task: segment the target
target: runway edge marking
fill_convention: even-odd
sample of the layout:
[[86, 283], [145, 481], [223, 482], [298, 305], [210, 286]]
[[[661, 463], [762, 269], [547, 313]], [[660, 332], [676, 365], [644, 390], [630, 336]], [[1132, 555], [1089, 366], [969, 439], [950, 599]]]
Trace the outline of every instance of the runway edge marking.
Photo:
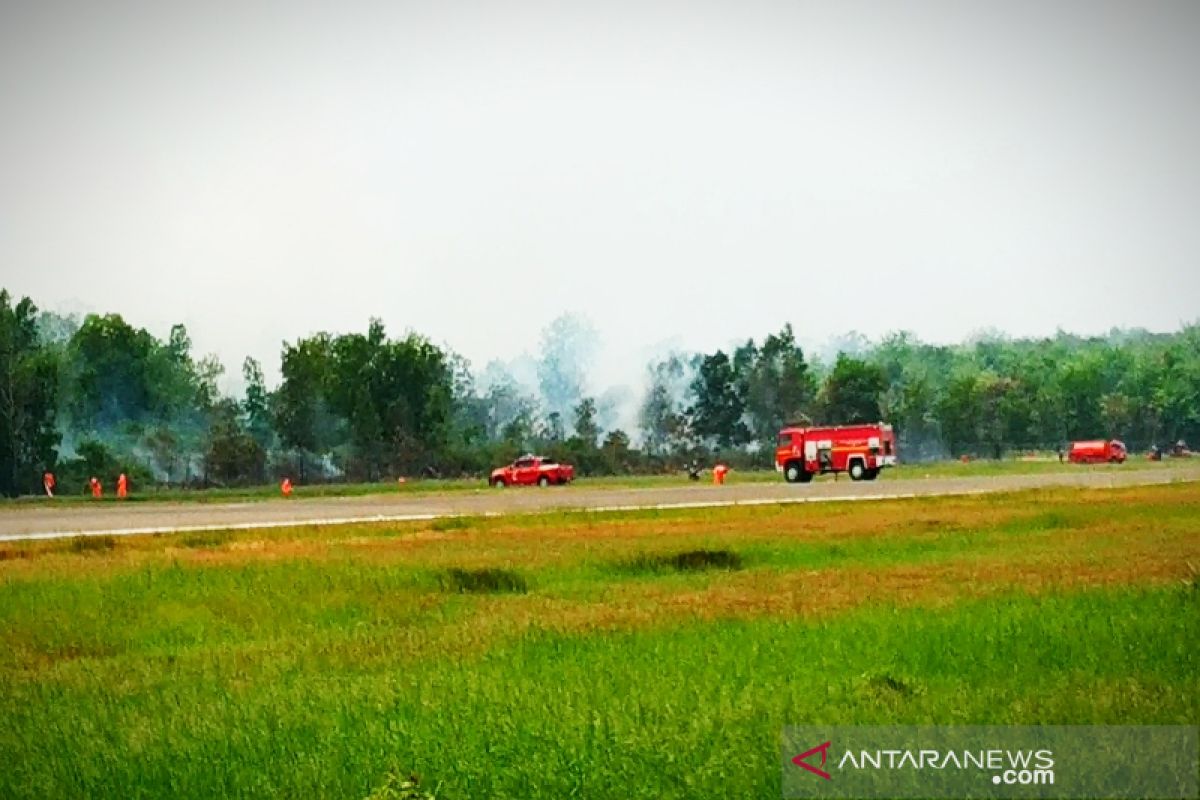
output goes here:
[[[900, 500], [922, 497], [978, 495], [1037, 489], [1039, 485], [1007, 488], [974, 488], [954, 489], [934, 494], [915, 492], [898, 492], [874, 495], [848, 495], [805, 497], [757, 498], [651, 504], [625, 504], [605, 506], [544, 508], [535, 510], [427, 513], [388, 515], [368, 515], [353, 517], [301, 519], [240, 523], [221, 523], [198, 525], [142, 527], [138, 528], [56, 531], [14, 534], [0, 534], [0, 542], [48, 540], [86, 536], [121, 536], [271, 529], [289, 527], [428, 521], [451, 518], [516, 516], [552, 513], [614, 513], [645, 510], [678, 510], [744, 506], [785, 505], [812, 503]], [[1126, 486], [1169, 484], [1196, 481], [1195, 477], [1175, 475], [1157, 475], [1127, 483], [1110, 480], [1102, 484], [1090, 486], [1054, 481], [1050, 485], [1085, 488], [1122, 488]]]
[[[255, 522], [107, 529], [85, 529], [0, 535], [0, 542], [47, 540], [88, 536], [123, 536], [226, 531], [241, 531], [290, 527], [429, 521], [448, 518], [517, 516], [553, 513], [581, 514], [590, 513], [615, 513], [645, 510], [678, 510], [746, 506], [786, 505], [808, 503], [911, 499], [924, 495], [908, 492], [882, 495], [847, 495], [823, 497], [760, 498], [651, 504], [634, 504], [588, 507], [566, 507], [508, 512], [453, 512], [282, 520]], [[966, 490], [947, 494], [963, 495], [987, 493], [987, 490]]]

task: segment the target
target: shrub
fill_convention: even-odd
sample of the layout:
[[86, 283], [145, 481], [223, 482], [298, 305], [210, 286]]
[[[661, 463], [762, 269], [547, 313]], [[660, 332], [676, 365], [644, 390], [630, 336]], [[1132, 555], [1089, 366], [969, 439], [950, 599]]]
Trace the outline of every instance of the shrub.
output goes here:
[[461, 593], [525, 593], [528, 589], [527, 583], [524, 577], [512, 571], [494, 568], [472, 569], [451, 568], [441, 576], [441, 583], [443, 590]]
[[727, 550], [717, 550], [699, 549], [664, 555], [641, 555], [621, 565], [626, 571], [655, 573], [667, 571], [690, 572], [716, 569], [723, 570], [734, 570], [741, 569], [743, 565], [741, 557], [737, 553]]
[[84, 535], [75, 537], [70, 540], [69, 549], [74, 552], [80, 553], [109, 551], [115, 548], [116, 544], [116, 538], [110, 535]]

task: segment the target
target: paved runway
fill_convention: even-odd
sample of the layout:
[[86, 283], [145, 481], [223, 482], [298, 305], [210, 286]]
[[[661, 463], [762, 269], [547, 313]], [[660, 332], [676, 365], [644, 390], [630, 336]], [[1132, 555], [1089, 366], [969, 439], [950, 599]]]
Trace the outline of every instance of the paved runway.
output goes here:
[[920, 496], [973, 494], [1053, 487], [1104, 488], [1200, 480], [1200, 466], [1183, 468], [1127, 471], [1111, 469], [1035, 475], [918, 479], [881, 479], [874, 482], [820, 481], [806, 485], [779, 483], [732, 484], [721, 487], [694, 484], [640, 489], [588, 488], [586, 480], [570, 487], [487, 489], [423, 495], [384, 495], [221, 503], [181, 502], [106, 503], [98, 505], [41, 503], [25, 507], [0, 509], [0, 541], [103, 534], [116, 535], [225, 529], [250, 529], [309, 524], [322, 525], [356, 522], [421, 520], [453, 515], [492, 515], [559, 510], [607, 510], [649, 508], [672, 508], [887, 499]]

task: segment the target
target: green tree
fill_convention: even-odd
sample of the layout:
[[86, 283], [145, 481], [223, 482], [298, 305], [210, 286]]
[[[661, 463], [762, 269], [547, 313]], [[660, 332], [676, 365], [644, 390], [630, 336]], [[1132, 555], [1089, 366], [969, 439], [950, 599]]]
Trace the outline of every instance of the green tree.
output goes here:
[[309, 460], [318, 453], [327, 451], [333, 444], [333, 421], [326, 408], [324, 388], [329, 368], [331, 343], [328, 334], [321, 334], [298, 342], [294, 345], [284, 344], [281, 359], [282, 381], [277, 393], [275, 408], [275, 428], [284, 446], [299, 452], [300, 479], [307, 480]]
[[1131, 398], [1120, 392], [1104, 394], [1100, 399], [1100, 413], [1106, 437], [1127, 440], [1134, 429], [1138, 413]]
[[1064, 421], [1067, 439], [1088, 439], [1103, 435], [1104, 426], [1101, 414], [1100, 398], [1104, 393], [1101, 357], [1083, 350], [1071, 355], [1067, 362], [1060, 368], [1058, 384], [1062, 395]]
[[539, 432], [539, 437], [546, 446], [560, 443], [565, 440], [565, 427], [563, 423], [562, 416], [557, 412], [550, 412], [546, 417]]
[[58, 364], [53, 350], [43, 345], [38, 335], [36, 305], [27, 297], [13, 305], [7, 290], [0, 290], [0, 493], [9, 496], [36, 489], [41, 471], [54, 466], [59, 438], [55, 425], [58, 383]]
[[273, 437], [271, 413], [271, 396], [266, 387], [264, 375], [259, 361], [247, 356], [243, 363], [242, 371], [245, 384], [245, 396], [242, 407], [248, 433], [264, 450], [269, 449]]
[[982, 424], [981, 403], [978, 394], [979, 383], [978, 374], [972, 366], [959, 372], [951, 378], [937, 405], [935, 413], [940, 421], [940, 427], [951, 454], [958, 455], [969, 452], [980, 444]]
[[607, 467], [606, 471], [611, 474], [622, 474], [631, 472], [634, 460], [629, 436], [623, 431], [616, 428], [607, 435], [601, 447], [601, 451]]
[[489, 465], [485, 453], [489, 438], [489, 409], [485, 398], [478, 393], [469, 362], [458, 353], [446, 352], [447, 366], [451, 376], [452, 404], [448, 436], [450, 445], [446, 454], [448, 461], [452, 461], [456, 469], [484, 469]]
[[639, 410], [639, 425], [644, 449], [652, 456], [666, 456], [687, 447], [689, 437], [686, 415], [682, 407], [681, 396], [686, 387], [686, 366], [679, 356], [673, 355], [649, 367], [650, 385]]
[[754, 358], [748, 365], [744, 382], [747, 414], [755, 438], [763, 442], [772, 442], [780, 428], [787, 424], [811, 415], [816, 385], [801, 348], [796, 344], [792, 328], [789, 323], [777, 334], [768, 335], [761, 348], [754, 350]]
[[718, 350], [715, 354], [702, 357], [692, 387], [694, 403], [691, 409], [692, 428], [698, 436], [712, 440], [722, 447], [731, 447], [747, 441], [748, 432], [742, 418], [745, 411], [745, 401], [738, 388], [737, 375], [732, 362], [724, 352]]
[[587, 374], [597, 348], [597, 333], [586, 318], [577, 315], [565, 314], [555, 319], [541, 333], [541, 355], [537, 364], [537, 376], [543, 404], [547, 414], [558, 413], [561, 419], [566, 419], [572, 409], [583, 397], [587, 382]]
[[820, 405], [825, 422], [832, 424], [869, 422], [878, 421], [881, 415], [880, 402], [886, 387], [886, 380], [882, 369], [877, 365], [840, 353], [833, 369], [827, 378], [821, 392]]
[[1163, 434], [1169, 444], [1182, 439], [1194, 448], [1200, 440], [1200, 326], [1192, 326], [1184, 329], [1178, 337], [1163, 348], [1158, 359], [1160, 364], [1158, 384], [1155, 389], [1153, 399], [1154, 405], [1160, 410]]
[[993, 458], [1000, 458], [1004, 452], [1014, 446], [1028, 443], [1027, 433], [1028, 429], [1029, 409], [1018, 381], [1012, 378], [1002, 377], [989, 370], [976, 377], [975, 396], [980, 405], [979, 412], [979, 439]]
[[266, 451], [243, 426], [238, 404], [230, 399], [224, 399], [216, 404], [208, 439], [208, 445], [205, 456], [206, 471], [210, 479], [221, 485], [244, 485], [263, 482], [265, 478]]
[[69, 349], [73, 382], [71, 413], [72, 423], [80, 430], [101, 430], [114, 428], [126, 421], [144, 418], [156, 409], [155, 378], [149, 363], [157, 343], [148, 332], [131, 326], [118, 314], [96, 315], [87, 316], [72, 338]]
[[432, 466], [447, 447], [454, 401], [453, 371], [443, 351], [413, 333], [399, 341], [389, 340], [380, 320], [372, 320], [367, 333], [333, 337], [323, 333], [284, 348], [282, 368], [283, 380], [277, 394], [276, 409], [277, 428], [284, 444], [311, 456], [338, 451], [352, 475], [372, 478], [389, 469], [400, 474]]
[[574, 424], [575, 436], [585, 445], [589, 448], [595, 448], [601, 431], [597, 421], [597, 411], [595, 398], [584, 397], [574, 409]]

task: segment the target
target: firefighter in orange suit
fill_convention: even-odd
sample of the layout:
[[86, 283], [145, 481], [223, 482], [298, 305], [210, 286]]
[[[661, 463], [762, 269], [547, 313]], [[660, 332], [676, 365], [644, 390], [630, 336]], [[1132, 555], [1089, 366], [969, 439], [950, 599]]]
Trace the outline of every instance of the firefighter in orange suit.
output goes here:
[[722, 463], [717, 463], [713, 469], [713, 479], [715, 485], [723, 485], [727, 474], [730, 469]]

